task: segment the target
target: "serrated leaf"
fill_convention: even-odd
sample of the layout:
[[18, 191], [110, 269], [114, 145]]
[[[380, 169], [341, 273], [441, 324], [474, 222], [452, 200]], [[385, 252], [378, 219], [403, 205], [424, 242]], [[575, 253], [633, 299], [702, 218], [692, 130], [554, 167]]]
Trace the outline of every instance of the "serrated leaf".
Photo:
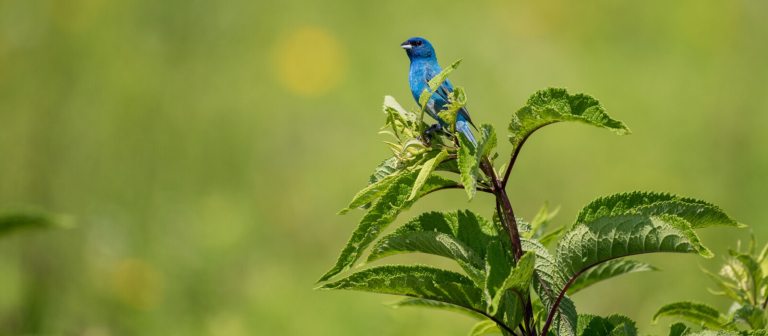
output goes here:
[[457, 133], [460, 145], [458, 152], [458, 165], [461, 176], [461, 181], [470, 200], [475, 196], [477, 187], [477, 182], [480, 172], [476, 149], [473, 143], [462, 133]]
[[[540, 236], [543, 236], [543, 232], [547, 229], [549, 224], [554, 217], [559, 213], [560, 207], [555, 208], [553, 211], [549, 211], [549, 207], [547, 203], [545, 203], [533, 218], [530, 223], [531, 229], [529, 233], [525, 236], [528, 238]], [[545, 245], [547, 243], [541, 243]]]
[[656, 216], [648, 216], [638, 214], [610, 217], [599, 218], [587, 224], [578, 224], [565, 234], [558, 244], [556, 256], [561, 269], [570, 277], [577, 276], [586, 270], [607, 261], [631, 255], [660, 252], [695, 253], [705, 257], [711, 257], [712, 253], [701, 244], [698, 237], [687, 222], [680, 217], [668, 215]]
[[704, 329], [706, 330], [702, 330], [694, 332], [690, 332], [685, 334], [687, 336], [738, 336], [763, 335], [764, 331], [744, 331], [740, 332], [721, 330], [708, 330]]
[[370, 184], [356, 194], [347, 206], [339, 211], [338, 214], [341, 215], [345, 214], [354, 209], [362, 207], [378, 199], [400, 176], [404, 172], [400, 171], [384, 177], [375, 182]]
[[729, 263], [735, 267], [737, 263], [741, 272], [741, 281], [737, 283], [742, 290], [747, 294], [748, 300], [739, 303], [744, 304], [763, 302], [762, 293], [762, 287], [764, 287], [765, 281], [763, 274], [761, 265], [751, 256], [747, 254], [741, 254], [731, 250], [732, 257]]
[[43, 211], [32, 209], [22, 209], [18, 210], [5, 210], [0, 213], [0, 236], [4, 236], [21, 230], [30, 229], [37, 229], [63, 227], [67, 227], [71, 225], [67, 220], [61, 217], [57, 217]]
[[548, 246], [558, 240], [566, 230], [566, 226], [562, 226], [547, 233], [538, 238], [542, 245]]
[[460, 59], [455, 61], [447, 67], [442, 69], [442, 71], [435, 76], [429, 80], [428, 84], [430, 92], [435, 92], [443, 83], [447, 78], [449, 74], [455, 70], [460, 64], [462, 60]]
[[670, 326], [670, 331], [669, 336], [683, 336], [687, 334], [691, 330], [685, 324], [681, 323], [678, 322]]
[[727, 296], [733, 300], [737, 302], [749, 302], [749, 297], [748, 293], [737, 284], [735, 285], [729, 282], [729, 280], [717, 274], [712, 273], [705, 269], [701, 270], [716, 283], [720, 289], [720, 292], [710, 290], [713, 294], [718, 295], [723, 295]]
[[[532, 252], [526, 252], [518, 261], [514, 268], [510, 270], [509, 265], [498, 265], [506, 268], [508, 275], [499, 286], [497, 286], [486, 283], [486, 291], [488, 291], [493, 299], [492, 300], [489, 311], [493, 315], [495, 315], [503, 297], [507, 291], [513, 292], [512, 298], [516, 300], [521, 304], [527, 299], [533, 276], [535, 261], [535, 254]], [[517, 325], [518, 321], [512, 321], [509, 325]]]
[[615, 133], [622, 135], [630, 133], [629, 129], [621, 122], [610, 118], [596, 99], [584, 94], [571, 95], [565, 89], [555, 88], [550, 88], [537, 92], [530, 97], [525, 105], [514, 114], [509, 126], [510, 135], [509, 139], [515, 149], [521, 146], [531, 134], [540, 128], [553, 123], [565, 121], [576, 121], [611, 130]]
[[475, 324], [470, 331], [469, 336], [477, 336], [488, 335], [501, 334], [501, 330], [500, 330], [495, 322], [489, 320], [485, 320]]
[[[559, 295], [559, 291], [566, 285], [568, 279], [564, 273], [560, 270], [556, 260], [542, 244], [534, 240], [526, 239], [522, 239], [521, 243], [524, 251], [531, 251], [535, 254], [536, 258], [534, 269], [535, 279], [533, 286], [541, 301], [544, 307], [543, 314], [545, 319], [547, 313], [551, 310]], [[553, 326], [549, 331], [556, 331], [559, 336], [576, 336], [578, 316], [574, 302], [565, 294], [561, 299], [554, 319]]]
[[618, 194], [600, 198], [590, 203], [581, 210], [577, 218], [576, 223], [587, 223], [600, 217], [639, 213], [650, 216], [664, 214], [675, 215], [689, 221], [694, 229], [712, 226], [742, 226], [732, 219], [717, 206], [700, 200], [665, 193], [645, 192], [632, 192]]
[[480, 130], [481, 138], [477, 146], [476, 154], [478, 162], [482, 161], [483, 158], [491, 156], [490, 155], [497, 145], [497, 139], [496, 135], [495, 130], [491, 125], [487, 124], [480, 125]]
[[486, 254], [486, 246], [491, 242], [496, 240], [496, 233], [491, 223], [479, 216], [469, 211], [460, 211], [449, 213], [431, 212], [422, 214], [408, 222], [390, 234], [381, 238], [371, 250], [368, 261], [376, 260], [394, 254], [414, 252], [427, 253], [454, 259], [475, 282], [482, 283], [482, 272], [484, 265], [483, 261]]
[[460, 172], [458, 166], [458, 161], [455, 156], [445, 160], [436, 167], [436, 171], [444, 171], [453, 173], [460, 174]]
[[441, 269], [424, 266], [398, 265], [388, 265], [375, 267], [352, 274], [340, 280], [322, 285], [319, 289], [336, 289], [355, 290], [420, 298], [448, 303], [480, 312], [482, 311], [481, 303], [482, 301], [480, 289], [474, 286], [473, 281], [461, 274]]
[[382, 162], [375, 168], [374, 173], [370, 176], [369, 180], [369, 184], [374, 183], [392, 174], [398, 170], [399, 166], [399, 161], [397, 157], [391, 157]]
[[413, 113], [403, 108], [397, 101], [394, 97], [388, 95], [385, 96], [383, 105], [385, 110], [390, 109], [394, 112], [401, 116], [401, 118], [410, 122], [416, 122], [417, 116]]
[[634, 322], [627, 317], [620, 315], [611, 315], [607, 317], [603, 317], [591, 315], [579, 315], [578, 322], [578, 335], [583, 336], [637, 336], [637, 329]]
[[[426, 89], [421, 92], [421, 93], [418, 100], [419, 105], [422, 111], [423, 111], [427, 108], [427, 104], [432, 94], [433, 93]], [[423, 117], [423, 112], [422, 115]]]
[[580, 275], [572, 284], [568, 290], [568, 294], [572, 295], [577, 292], [598, 282], [606, 280], [621, 275], [635, 272], [652, 271], [658, 270], [654, 266], [640, 261], [623, 259], [614, 259], [601, 264], [588, 270]]
[[655, 314], [652, 322], [657, 323], [660, 317], [672, 317], [681, 318], [693, 323], [699, 325], [712, 329], [729, 329], [725, 327], [728, 323], [727, 319], [716, 310], [710, 306], [705, 304], [685, 301], [687, 302], [676, 302], [662, 306]]
[[523, 317], [524, 297], [524, 293], [518, 291], [517, 293], [503, 289], [504, 284], [509, 277], [514, 268], [514, 262], [512, 261], [510, 251], [502, 248], [500, 241], [494, 241], [489, 244], [488, 251], [486, 257], [485, 278], [481, 285], [483, 289], [483, 293], [486, 311], [491, 315], [504, 322], [505, 325], [511, 326], [515, 326], [519, 324]]
[[419, 298], [407, 298], [394, 303], [390, 305], [394, 308], [413, 307], [418, 307], [436, 309], [449, 311], [461, 313], [474, 318], [482, 320], [486, 320], [486, 316], [475, 311], [464, 307], [444, 302]]
[[[556, 254], [556, 258], [558, 267], [569, 280], [565, 283], [569, 283], [585, 271], [604, 262], [630, 255], [659, 252], [697, 253], [705, 257], [711, 257], [712, 253], [701, 244], [698, 237], [687, 222], [682, 218], [670, 215], [650, 216], [636, 214], [620, 216], [599, 218], [589, 223], [576, 225], [559, 241]], [[558, 292], [566, 287], [555, 287]]]
[[437, 165], [445, 159], [448, 155], [446, 148], [435, 153], [434, 156], [427, 160], [422, 166], [413, 185], [411, 192], [407, 200], [411, 200], [415, 199], [421, 189], [429, 176], [434, 172]]
[[[357, 228], [353, 233], [345, 247], [342, 251], [334, 267], [321, 277], [320, 282], [325, 281], [351, 267], [354, 262], [358, 260], [363, 252], [391, 222], [395, 220], [399, 213], [413, 204], [417, 199], [408, 200], [408, 196], [417, 176], [418, 172], [411, 172], [400, 176], [387, 189], [376, 202], [362, 218]], [[419, 195], [423, 195], [435, 190], [449, 186], [456, 186], [455, 182], [433, 174], [427, 179]]]
[[766, 320], [765, 311], [759, 307], [749, 304], [745, 304], [738, 308], [733, 311], [733, 320], [740, 321], [746, 324], [753, 329], [761, 329], [765, 328]]
[[466, 104], [466, 96], [464, 90], [460, 87], [456, 87], [448, 96], [449, 100], [448, 104], [445, 105], [442, 110], [438, 112], [438, 117], [449, 127], [450, 133], [454, 133], [456, 130], [456, 121], [458, 113]]
[[380, 241], [373, 249], [368, 259], [369, 262], [376, 260], [388, 255], [408, 250], [443, 256], [455, 260], [467, 274], [476, 283], [481, 283], [482, 276], [482, 269], [477, 266], [480, 259], [475, 252], [453, 237], [447, 234], [431, 231], [424, 231], [422, 232], [410, 232], [403, 234], [392, 236], [385, 240]]

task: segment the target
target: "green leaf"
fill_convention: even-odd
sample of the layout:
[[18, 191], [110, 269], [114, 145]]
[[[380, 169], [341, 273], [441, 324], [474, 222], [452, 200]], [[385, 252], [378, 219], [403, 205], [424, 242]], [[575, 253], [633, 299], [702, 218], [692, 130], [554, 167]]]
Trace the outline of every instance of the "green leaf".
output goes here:
[[497, 139], [496, 135], [495, 130], [491, 125], [487, 124], [480, 125], [480, 132], [481, 136], [476, 151], [477, 161], [481, 162], [484, 158], [489, 157], [497, 145]]
[[681, 323], [678, 322], [670, 326], [670, 331], [669, 336], [683, 336], [687, 334], [691, 330], [685, 324]]
[[466, 105], [466, 95], [462, 87], [455, 87], [453, 91], [448, 95], [449, 101], [438, 114], [439, 118], [448, 126], [451, 133], [455, 133], [456, 120], [458, 112]]
[[419, 298], [407, 298], [394, 303], [390, 305], [394, 308], [413, 307], [418, 307], [436, 309], [449, 311], [461, 313], [477, 319], [484, 320], [488, 317], [473, 310], [460, 306], [444, 302]]
[[687, 222], [679, 217], [670, 215], [654, 216], [648, 216], [636, 214], [611, 217], [603, 217], [586, 224], [580, 224], [573, 227], [559, 242], [556, 253], [558, 262], [562, 269], [571, 277], [577, 276], [590, 268], [610, 260], [632, 255], [659, 252], [696, 253], [705, 257], [711, 257], [712, 253], [701, 244], [698, 237]]
[[471, 279], [477, 283], [483, 278], [482, 271], [477, 265], [480, 259], [475, 252], [453, 237], [444, 233], [424, 231], [425, 232], [410, 232], [394, 236], [390, 236], [388, 239], [380, 241], [374, 248], [368, 259], [369, 262], [376, 260], [388, 255], [409, 250], [414, 251], [443, 256], [454, 260], [458, 263]]
[[356, 208], [364, 208], [368, 206], [379, 197], [400, 174], [404, 173], [398, 157], [393, 156], [379, 164], [369, 178], [368, 185], [356, 194], [350, 202], [348, 206], [340, 210], [337, 214], [342, 215]]
[[419, 172], [411, 190], [408, 200], [412, 200], [416, 198], [419, 192], [424, 185], [427, 179], [434, 171], [438, 164], [444, 160], [448, 155], [447, 149], [444, 149], [439, 151], [435, 151], [434, 157], [432, 157], [425, 162]]
[[[430, 98], [432, 95], [434, 93], [426, 89], [421, 92], [421, 93], [418, 100], [419, 105], [422, 111], [426, 109], [428, 107], [426, 106]], [[423, 117], [423, 112], [422, 115]]]
[[5, 210], [0, 213], [0, 236], [4, 236], [25, 229], [38, 229], [62, 227], [67, 227], [72, 225], [64, 218], [55, 216], [43, 211], [32, 209], [21, 209], [17, 210]]
[[369, 180], [369, 184], [375, 183], [399, 170], [399, 159], [393, 156], [382, 162], [375, 168], [374, 173], [370, 176]]
[[[515, 266], [512, 256], [509, 250], [504, 249], [500, 240], [496, 240], [489, 243], [486, 249], [486, 253], [484, 263], [484, 278], [481, 283], [483, 290], [484, 297], [488, 304], [487, 310], [495, 312], [496, 308], [493, 307], [495, 297], [505, 281], [509, 277]], [[497, 301], [496, 306], [499, 306]]]
[[454, 259], [475, 282], [482, 283], [483, 276], [481, 275], [484, 265], [483, 261], [486, 254], [486, 246], [491, 242], [497, 240], [493, 224], [468, 210], [449, 213], [431, 212], [422, 214], [408, 222], [390, 234], [383, 237], [374, 245], [368, 258], [369, 262], [394, 254], [414, 252], [427, 253]]
[[[701, 270], [716, 283], [720, 290], [720, 291], [709, 290], [716, 295], [725, 295], [737, 302], [750, 302], [750, 295], [746, 289], [742, 288], [741, 283], [711, 272], [705, 269]], [[739, 267], [741, 265], [730, 265], [729, 262], [720, 273], [729, 276], [736, 276], [735, 271], [744, 272], [740, 268], [736, 270], [731, 269], [731, 266]], [[746, 273], [739, 273], [738, 277], [746, 276]], [[730, 281], [736, 282], [734, 284]]]
[[739, 336], [758, 335], [762, 335], [757, 331], [746, 331], [740, 332], [720, 330], [701, 330], [699, 331], [686, 333], [685, 336]]
[[761, 329], [765, 328], [766, 323], [765, 318], [765, 311], [760, 308], [750, 304], [746, 304], [733, 311], [733, 316], [734, 320], [743, 322], [747, 324], [750, 328], [755, 329]]
[[469, 334], [469, 336], [479, 336], [486, 335], [501, 334], [501, 331], [496, 323], [490, 320], [486, 320], [477, 323], [474, 325]]
[[[670, 215], [650, 216], [636, 214], [620, 216], [599, 218], [587, 224], [580, 224], [573, 227], [560, 241], [557, 248], [556, 257], [558, 267], [569, 280], [561, 283], [554, 283], [554, 291], [559, 292], [565, 289], [560, 284], [570, 282], [585, 271], [604, 262], [631, 255], [656, 252], [697, 253], [706, 257], [711, 257], [711, 252], [702, 245], [690, 226], [685, 220], [679, 217]], [[547, 299], [542, 299], [547, 307]]]
[[[524, 251], [532, 251], [536, 256], [535, 267], [535, 275], [534, 288], [544, 306], [545, 314], [549, 312], [552, 308], [559, 295], [561, 289], [564, 288], [569, 278], [561, 271], [554, 256], [552, 256], [546, 248], [537, 241], [528, 239], [522, 239], [521, 243]], [[556, 330], [558, 335], [563, 336], [572, 336], [576, 335], [578, 317], [574, 302], [565, 294], [561, 299], [553, 324], [553, 328], [549, 331]]]
[[384, 99], [383, 107], [385, 111], [390, 110], [395, 113], [396, 113], [404, 120], [411, 122], [417, 122], [417, 116], [413, 113], [403, 108], [397, 101], [394, 97], [386, 95]]
[[525, 105], [514, 114], [509, 126], [510, 135], [509, 139], [515, 149], [521, 146], [531, 134], [540, 128], [550, 124], [565, 121], [578, 121], [602, 128], [606, 128], [621, 135], [630, 133], [629, 129], [621, 122], [613, 119], [608, 116], [598, 101], [588, 95], [580, 94], [571, 95], [564, 89], [550, 88], [536, 92], [530, 97]]
[[436, 171], [442, 171], [460, 174], [460, 171], [458, 167], [458, 161], [455, 156], [446, 160], [445, 160], [436, 167]]
[[[559, 213], [560, 207], [558, 207], [551, 211], [549, 211], [549, 207], [547, 203], [545, 203], [533, 218], [530, 223], [531, 227], [531, 231], [526, 235], [524, 235], [528, 238], [544, 236], [543, 232], [547, 229], [549, 224], [554, 217]], [[562, 228], [554, 230], [556, 231]], [[541, 242], [545, 245], [547, 244]]]
[[403, 172], [400, 171], [384, 177], [370, 184], [356, 194], [347, 206], [339, 211], [338, 214], [341, 215], [345, 214], [354, 209], [362, 207], [376, 200], [400, 177]]
[[[399, 213], [413, 204], [417, 199], [408, 200], [408, 196], [417, 176], [418, 172], [412, 172], [399, 176], [387, 189], [376, 202], [362, 218], [357, 228], [342, 251], [334, 267], [321, 277], [320, 281], [325, 281], [338, 274], [350, 268], [354, 262], [358, 260], [363, 252], [391, 222], [395, 220]], [[428, 178], [421, 190], [420, 196], [447, 186], [456, 186], [455, 182], [433, 174]]]
[[461, 181], [470, 200], [475, 196], [477, 187], [477, 180], [480, 173], [479, 168], [479, 162], [477, 155], [477, 150], [469, 139], [462, 133], [457, 133], [460, 145], [458, 152], [458, 164], [461, 175]]
[[653, 322], [657, 323], [660, 317], [672, 317], [681, 318], [693, 323], [712, 329], [727, 329], [726, 326], [728, 323], [727, 319], [715, 309], [708, 305], [699, 303], [689, 302], [675, 302], [661, 307], [656, 313], [653, 318]]
[[694, 229], [712, 226], [734, 226], [738, 227], [742, 225], [732, 219], [717, 206], [703, 201], [664, 193], [646, 192], [631, 192], [618, 194], [600, 198], [592, 202], [583, 208], [577, 218], [576, 223], [587, 223], [601, 217], [640, 213], [650, 216], [664, 214], [675, 215], [688, 221]]
[[428, 83], [429, 89], [431, 92], [435, 92], [443, 83], [447, 79], [448, 75], [456, 69], [460, 64], [462, 60], [460, 59], [443, 69], [440, 73], [433, 77]]
[[375, 267], [358, 272], [340, 280], [322, 285], [319, 289], [339, 289], [363, 291], [386, 294], [399, 295], [443, 302], [463, 307], [476, 311], [482, 311], [482, 301], [480, 289], [474, 286], [473, 282], [465, 276], [455, 272], [424, 266], [389, 265]]
[[566, 230], [566, 226], [562, 226], [549, 232], [543, 235], [539, 238], [539, 240], [543, 245], [548, 246], [552, 243], [558, 240]]
[[[486, 291], [488, 291], [493, 299], [492, 299], [489, 311], [493, 315], [495, 315], [499, 307], [502, 298], [507, 291], [511, 291], [514, 295], [512, 297], [522, 304], [527, 299], [533, 276], [535, 261], [535, 255], [531, 252], [526, 252], [518, 261], [517, 265], [512, 270], [507, 266], [507, 276], [499, 286], [495, 286], [494, 284], [486, 283]], [[509, 325], [517, 325], [518, 321], [513, 321]]]
[[[743, 288], [751, 297], [753, 302], [758, 302], [761, 298], [761, 289], [764, 278], [761, 265], [751, 256], [747, 254], [741, 254], [734, 251], [731, 251], [733, 261], [741, 264], [741, 269], [745, 272], [744, 277], [741, 283]], [[747, 303], [746, 301], [741, 303]]]
[[516, 326], [522, 321], [524, 312], [524, 304], [527, 299], [532, 278], [535, 258], [532, 253], [528, 253], [518, 261], [518, 266], [514, 263], [510, 247], [506, 245], [504, 240], [498, 239], [488, 244], [485, 263], [485, 281], [481, 284], [486, 305], [486, 311], [507, 326]]
[[640, 261], [621, 259], [614, 259], [601, 264], [586, 271], [577, 278], [568, 289], [568, 293], [572, 295], [577, 292], [598, 282], [612, 278], [621, 275], [634, 272], [653, 271], [658, 270], [654, 266]]
[[583, 336], [637, 336], [637, 329], [634, 322], [627, 317], [620, 315], [612, 315], [607, 317], [603, 317], [591, 315], [579, 315], [578, 320], [578, 335]]

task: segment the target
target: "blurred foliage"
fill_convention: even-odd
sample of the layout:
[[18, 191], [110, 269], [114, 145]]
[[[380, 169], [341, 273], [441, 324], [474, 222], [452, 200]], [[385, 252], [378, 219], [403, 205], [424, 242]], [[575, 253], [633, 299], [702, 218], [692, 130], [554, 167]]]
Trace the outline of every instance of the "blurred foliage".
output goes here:
[[763, 333], [767, 322], [766, 309], [768, 305], [768, 278], [765, 273], [768, 268], [768, 245], [764, 245], [758, 252], [754, 235], [743, 252], [740, 242], [735, 250], [730, 251], [718, 273], [703, 270], [715, 283], [715, 289], [709, 289], [712, 294], [724, 296], [731, 300], [729, 310], [722, 312], [706, 304], [687, 301], [676, 302], [667, 304], [660, 308], [654, 316], [654, 322], [663, 317], [670, 317], [688, 322], [694, 326], [712, 330], [745, 332], [762, 330]]
[[[433, 1], [212, 1], [0, 0], [0, 204], [32, 204], [77, 218], [78, 228], [9, 236], [0, 245], [0, 334], [148, 335], [363, 335], [462, 335], [472, 322], [439, 312], [383, 311], [380, 297], [345, 293], [312, 292], [312, 285], [346, 239], [356, 220], [334, 215], [388, 150], [368, 133], [383, 122], [379, 104], [386, 93], [408, 102], [407, 59], [398, 45], [409, 36], [422, 35], [433, 41], [443, 65], [457, 58], [465, 60], [452, 82], [465, 88], [473, 118], [500, 128], [535, 89], [559, 85], [598, 96], [610, 114], [631, 124], [634, 135], [620, 138], [574, 125], [556, 125], [530, 142], [511, 179], [510, 193], [521, 217], [531, 218], [543, 201], [562, 206], [560, 218], [573, 218], [579, 206], [597, 195], [642, 187], [711, 200], [754, 229], [759, 241], [768, 236], [768, 212], [764, 210], [768, 165], [768, 101], [767, 3], [758, 1], [647, 1], [643, 2], [489, 1], [449, 3]], [[573, 297], [581, 312], [608, 315], [619, 309], [637, 321], [649, 321], [658, 306], [673, 300], [694, 300], [723, 304], [700, 290], [709, 284], [693, 261], [660, 257], [644, 258], [664, 270], [629, 276]], [[713, 229], [701, 237], [715, 253], [722, 254], [736, 237], [734, 231]], [[428, 199], [413, 210], [466, 207], [463, 192]], [[658, 330], [640, 323], [641, 334]], [[665, 291], [648, 291], [663, 282]]]

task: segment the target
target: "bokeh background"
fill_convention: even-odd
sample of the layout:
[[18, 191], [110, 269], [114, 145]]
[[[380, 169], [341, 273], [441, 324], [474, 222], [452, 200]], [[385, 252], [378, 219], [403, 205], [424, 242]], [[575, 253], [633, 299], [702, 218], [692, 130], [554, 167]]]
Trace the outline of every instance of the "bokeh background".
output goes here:
[[[72, 217], [77, 226], [71, 229], [25, 232], [0, 241], [0, 335], [465, 335], [472, 320], [440, 311], [394, 310], [381, 304], [394, 298], [362, 293], [312, 291], [316, 279], [331, 265], [362, 214], [334, 215], [366, 181], [371, 169], [389, 154], [376, 132], [383, 123], [382, 97], [388, 93], [414, 108], [406, 83], [407, 59], [398, 43], [419, 34], [432, 40], [443, 64], [464, 59], [452, 81], [467, 89], [471, 113], [477, 122], [494, 124], [502, 135], [511, 114], [538, 88], [561, 86], [596, 96], [613, 116], [626, 122], [635, 134], [623, 137], [574, 123], [546, 127], [527, 143], [509, 187], [518, 214], [529, 219], [543, 202], [563, 206], [556, 223], [570, 224], [579, 208], [598, 195], [630, 190], [670, 191], [715, 202], [753, 229], [760, 242], [768, 242], [768, 134], [764, 131], [768, 121], [768, 3], [761, 1], [464, 1], [362, 1], [0, 0], [0, 209], [29, 204]], [[578, 294], [574, 298], [581, 313], [624, 313], [637, 320], [642, 333], [662, 333], [670, 321], [651, 326], [650, 319], [658, 305], [691, 298], [726, 308], [724, 301], [707, 293], [708, 281], [698, 269], [715, 269], [720, 257], [708, 261], [693, 256], [665, 255], [648, 258], [664, 271], [629, 275]], [[426, 209], [469, 208], [490, 216], [492, 200], [483, 195], [468, 204], [461, 190], [432, 196], [400, 217], [400, 222]], [[750, 230], [703, 229], [703, 241], [721, 256]], [[421, 256], [404, 256], [396, 261], [446, 262]], [[506, 157], [510, 146], [503, 141], [499, 151]]]

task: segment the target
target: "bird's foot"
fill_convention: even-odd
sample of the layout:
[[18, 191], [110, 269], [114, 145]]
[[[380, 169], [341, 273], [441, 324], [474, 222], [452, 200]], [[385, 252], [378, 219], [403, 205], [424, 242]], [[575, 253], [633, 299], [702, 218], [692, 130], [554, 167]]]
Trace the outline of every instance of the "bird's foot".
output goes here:
[[444, 133], [444, 128], [438, 123], [430, 125], [426, 130], [424, 130], [421, 136], [421, 138], [422, 142], [429, 146], [433, 138], [436, 134]]

